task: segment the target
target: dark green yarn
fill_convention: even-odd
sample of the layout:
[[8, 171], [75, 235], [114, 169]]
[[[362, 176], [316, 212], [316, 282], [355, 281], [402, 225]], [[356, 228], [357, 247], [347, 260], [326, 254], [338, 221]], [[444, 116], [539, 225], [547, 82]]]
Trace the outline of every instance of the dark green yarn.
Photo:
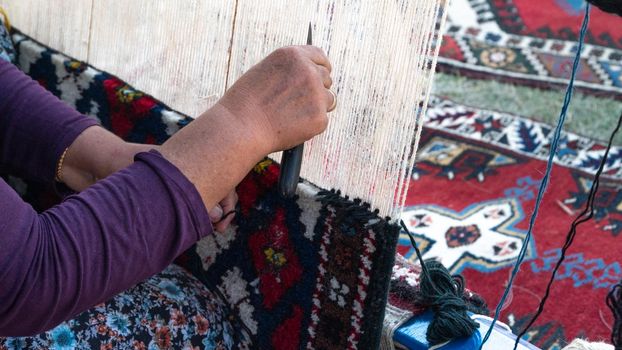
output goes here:
[[423, 304], [429, 305], [432, 309], [435, 315], [428, 328], [426, 336], [429, 344], [433, 345], [442, 343], [455, 338], [470, 337], [478, 327], [478, 324], [469, 317], [467, 313], [467, 304], [463, 301], [464, 286], [462, 278], [456, 278], [451, 276], [448, 271], [440, 262], [428, 259], [425, 263], [427, 272], [427, 276], [422, 274], [420, 281], [421, 300]]
[[433, 312], [434, 316], [427, 330], [426, 337], [428, 342], [431, 346], [449, 341], [456, 338], [470, 337], [480, 326], [467, 315], [468, 305], [463, 299], [464, 289], [464, 279], [460, 276], [452, 276], [449, 272], [440, 262], [433, 260], [424, 261], [414, 239], [402, 220], [401, 226], [409, 236], [422, 268], [420, 279], [418, 302], [430, 308]]

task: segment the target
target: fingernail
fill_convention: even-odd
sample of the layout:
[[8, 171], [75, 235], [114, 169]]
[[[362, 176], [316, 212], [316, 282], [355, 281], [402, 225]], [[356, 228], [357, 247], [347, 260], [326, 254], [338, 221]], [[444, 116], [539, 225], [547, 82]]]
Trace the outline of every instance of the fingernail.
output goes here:
[[216, 205], [209, 213], [209, 216], [212, 221], [212, 222], [216, 222], [222, 219], [223, 211], [220, 205]]

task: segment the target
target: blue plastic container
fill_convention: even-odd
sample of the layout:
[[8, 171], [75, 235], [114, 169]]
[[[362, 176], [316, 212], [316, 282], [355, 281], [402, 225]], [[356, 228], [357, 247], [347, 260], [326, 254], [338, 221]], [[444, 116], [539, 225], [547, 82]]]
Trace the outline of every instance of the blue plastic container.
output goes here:
[[[440, 344], [430, 348], [426, 340], [426, 332], [433, 316], [433, 312], [429, 311], [419, 316], [413, 318], [400, 327], [395, 333], [393, 338], [396, 345], [409, 350], [478, 350], [482, 342], [483, 337], [488, 330], [493, 320], [488, 316], [472, 314], [471, 317], [481, 325], [478, 329], [470, 338], [465, 338], [455, 339], [445, 344]], [[501, 350], [512, 349], [516, 338], [508, 326], [497, 321], [489, 339], [484, 346], [483, 350]], [[521, 340], [516, 350], [541, 350], [526, 341]]]

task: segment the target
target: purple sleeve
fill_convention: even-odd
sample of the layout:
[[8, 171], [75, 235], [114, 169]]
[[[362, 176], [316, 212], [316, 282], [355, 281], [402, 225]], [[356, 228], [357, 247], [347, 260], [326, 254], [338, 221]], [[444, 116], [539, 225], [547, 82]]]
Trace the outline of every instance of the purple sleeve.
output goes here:
[[213, 232], [209, 216], [195, 187], [177, 168], [155, 151], [138, 153], [133, 164], [101, 181], [79, 194], [67, 197], [65, 201], [39, 215], [31, 207], [22, 201], [8, 185], [0, 180], [0, 280], [0, 336], [22, 336], [31, 335], [50, 329], [65, 320], [107, 299], [162, 270], [181, 253], [199, 239]]
[[97, 121], [81, 114], [61, 101], [10, 63], [0, 59], [0, 168], [11, 173], [33, 180], [44, 182], [50, 182], [54, 179], [57, 162], [63, 152], [75, 139], [80, 133], [90, 126], [97, 125]]

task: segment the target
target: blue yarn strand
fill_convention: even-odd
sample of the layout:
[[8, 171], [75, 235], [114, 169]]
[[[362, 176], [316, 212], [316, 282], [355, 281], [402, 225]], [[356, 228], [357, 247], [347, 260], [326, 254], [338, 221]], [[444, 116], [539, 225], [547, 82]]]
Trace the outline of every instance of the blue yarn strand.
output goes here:
[[572, 70], [558, 121], [553, 137], [545, 173], [539, 189], [534, 208], [529, 223], [529, 227], [506, 288], [496, 308], [494, 317], [490, 326], [483, 339], [479, 349], [482, 350], [485, 343], [489, 338], [496, 323], [499, 318], [501, 310], [512, 288], [514, 280], [525, 257], [526, 252], [545, 191], [548, 185], [554, 162], [554, 158], [557, 151], [563, 125], [566, 119], [566, 115], [571, 101], [574, 83], [586, 32], [589, 21], [589, 16], [590, 4], [587, 3], [578, 41], [578, 45], [572, 68]]

